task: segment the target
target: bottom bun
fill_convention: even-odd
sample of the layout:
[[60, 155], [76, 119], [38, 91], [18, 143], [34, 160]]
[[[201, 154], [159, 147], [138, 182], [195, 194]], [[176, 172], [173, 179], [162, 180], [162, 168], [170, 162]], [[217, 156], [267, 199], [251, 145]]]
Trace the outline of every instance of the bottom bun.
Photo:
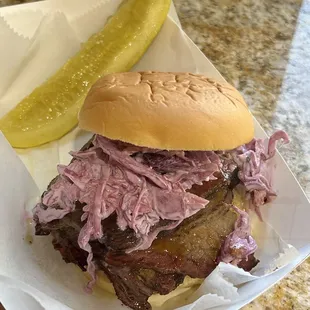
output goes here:
[[[154, 294], [149, 297], [148, 301], [151, 305], [153, 309], [173, 309], [180, 306], [185, 303], [187, 298], [192, 295], [192, 294], [203, 281], [203, 279], [194, 279], [186, 276], [182, 284], [181, 284], [173, 291], [166, 295]], [[110, 293], [115, 295], [115, 291], [113, 285], [102, 271], [99, 271], [97, 280], [96, 285], [100, 288]]]

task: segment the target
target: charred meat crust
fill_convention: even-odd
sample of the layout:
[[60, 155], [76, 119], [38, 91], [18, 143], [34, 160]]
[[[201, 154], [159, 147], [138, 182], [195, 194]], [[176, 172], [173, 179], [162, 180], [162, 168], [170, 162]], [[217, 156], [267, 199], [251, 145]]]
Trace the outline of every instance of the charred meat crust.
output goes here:
[[142, 251], [137, 251], [127, 254], [123, 252], [108, 251], [105, 258], [107, 263], [119, 266], [128, 266], [132, 267], [137, 266], [143, 268], [150, 268], [162, 273], [180, 273], [195, 278], [205, 278], [213, 271], [217, 264], [216, 261], [219, 249], [228, 234], [233, 231], [235, 222], [238, 216], [228, 204], [219, 204], [212, 206], [208, 206], [197, 214], [185, 220], [172, 232], [163, 236], [160, 233], [149, 249]]

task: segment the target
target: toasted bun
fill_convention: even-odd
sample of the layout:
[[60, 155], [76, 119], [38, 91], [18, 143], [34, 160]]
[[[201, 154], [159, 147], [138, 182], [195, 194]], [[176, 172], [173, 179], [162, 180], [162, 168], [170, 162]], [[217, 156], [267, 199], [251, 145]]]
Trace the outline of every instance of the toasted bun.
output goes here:
[[[183, 283], [174, 290], [167, 295], [163, 295], [155, 294], [149, 297], [148, 301], [151, 305], [153, 310], [159, 308], [162, 310], [167, 309], [174, 309], [182, 305], [186, 300], [198, 287], [203, 281], [202, 279], [193, 279], [187, 276], [186, 276]], [[96, 284], [100, 288], [110, 293], [115, 295], [115, 292], [113, 286], [109, 280], [101, 270], [98, 274], [98, 278]]]
[[245, 102], [239, 92], [233, 87], [226, 83], [220, 83], [204, 76], [187, 73], [141, 72], [129, 72], [108, 75], [98, 80], [91, 89], [79, 114], [79, 124], [80, 128], [102, 135], [111, 139], [119, 140], [139, 146], [170, 150], [227, 150], [235, 148], [250, 141], [254, 135], [253, 119]]

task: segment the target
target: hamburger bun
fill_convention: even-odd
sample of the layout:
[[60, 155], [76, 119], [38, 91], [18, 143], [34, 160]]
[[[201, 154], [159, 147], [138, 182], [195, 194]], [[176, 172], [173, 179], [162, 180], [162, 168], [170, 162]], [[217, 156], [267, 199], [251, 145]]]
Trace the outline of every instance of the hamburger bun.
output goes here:
[[189, 73], [143, 72], [128, 72], [111, 74], [99, 79], [93, 86], [87, 96], [79, 114], [79, 126], [83, 129], [115, 140], [119, 140], [139, 146], [170, 150], [227, 150], [235, 148], [250, 141], [254, 136], [254, 126], [252, 116], [245, 102], [239, 92], [233, 87], [226, 83], [221, 83], [203, 76]]

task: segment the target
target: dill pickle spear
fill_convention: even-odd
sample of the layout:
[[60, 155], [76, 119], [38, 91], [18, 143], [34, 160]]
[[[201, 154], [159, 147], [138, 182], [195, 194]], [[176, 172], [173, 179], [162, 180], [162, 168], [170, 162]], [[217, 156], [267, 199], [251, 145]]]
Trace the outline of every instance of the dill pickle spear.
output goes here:
[[88, 41], [83, 44], [80, 51], [74, 56], [50, 78], [34, 90], [30, 95], [25, 98], [13, 109], [0, 120], [0, 129], [4, 134], [13, 147], [20, 148], [34, 147], [60, 138], [77, 125], [77, 114], [92, 84], [100, 77], [109, 73], [127, 71], [141, 58], [158, 33], [167, 16], [171, 0], [125, 0], [116, 12], [108, 21], [101, 31], [91, 36]]

